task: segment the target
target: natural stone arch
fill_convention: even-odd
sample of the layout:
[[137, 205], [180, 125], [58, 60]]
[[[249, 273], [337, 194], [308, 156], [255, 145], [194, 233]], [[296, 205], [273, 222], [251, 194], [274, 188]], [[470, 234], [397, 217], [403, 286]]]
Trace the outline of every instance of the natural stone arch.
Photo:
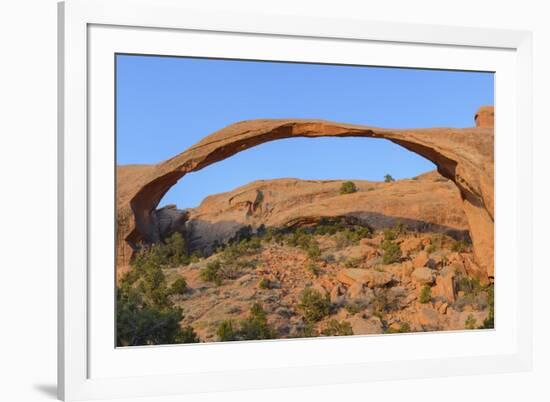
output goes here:
[[155, 165], [136, 165], [122, 166], [117, 169], [117, 235], [119, 242], [117, 261], [128, 260], [130, 253], [128, 245], [134, 247], [141, 242], [157, 242], [160, 236], [153, 212], [167, 191], [183, 176], [257, 145], [273, 140], [296, 137], [362, 137], [387, 139], [433, 162], [440, 174], [454, 182], [460, 191], [468, 221], [476, 259], [485, 277], [493, 277], [494, 267], [493, 259], [494, 219], [494, 164], [493, 107], [481, 107], [475, 115], [476, 127], [460, 129], [448, 128], [404, 129], [386, 129], [319, 120], [289, 119], [262, 119], [239, 122], [226, 127], [204, 138], [198, 143], [170, 159]]

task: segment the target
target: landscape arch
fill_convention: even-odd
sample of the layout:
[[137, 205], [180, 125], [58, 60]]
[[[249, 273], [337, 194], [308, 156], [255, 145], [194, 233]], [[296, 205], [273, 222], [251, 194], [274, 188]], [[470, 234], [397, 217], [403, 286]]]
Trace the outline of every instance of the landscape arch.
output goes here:
[[459, 189], [469, 226], [476, 261], [485, 279], [494, 277], [493, 247], [494, 233], [494, 160], [493, 107], [485, 106], [479, 109], [475, 116], [476, 127], [466, 128], [387, 129], [318, 120], [292, 119], [263, 119], [243, 121], [228, 126], [204, 138], [199, 142], [181, 153], [156, 165], [130, 165], [117, 167], [117, 263], [125, 264], [138, 244], [142, 242], [152, 243], [161, 240], [154, 212], [165, 193], [185, 175], [227, 158], [237, 153], [269, 141], [295, 137], [362, 137], [387, 139], [433, 162], [441, 175], [454, 182]]

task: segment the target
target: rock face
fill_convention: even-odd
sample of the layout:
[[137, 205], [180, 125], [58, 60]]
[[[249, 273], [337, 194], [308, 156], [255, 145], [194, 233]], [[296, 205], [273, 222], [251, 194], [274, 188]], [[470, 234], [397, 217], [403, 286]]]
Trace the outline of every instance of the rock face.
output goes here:
[[198, 170], [254, 146], [273, 140], [295, 137], [362, 137], [387, 139], [432, 161], [441, 175], [453, 181], [458, 187], [468, 222], [477, 262], [488, 277], [493, 276], [494, 156], [493, 143], [493, 130], [485, 117], [492, 108], [481, 108], [476, 119], [476, 127], [463, 129], [441, 128], [399, 130], [378, 128], [317, 120], [281, 119], [243, 121], [226, 127], [206, 137], [195, 145], [170, 159], [155, 165], [136, 165], [117, 168], [117, 239], [122, 239], [117, 250], [117, 258], [127, 258], [131, 254], [128, 249], [143, 241], [150, 242], [158, 241], [160, 237], [158, 219], [155, 214], [155, 209], [166, 192], [185, 174]]
[[326, 218], [338, 217], [377, 229], [393, 227], [398, 221], [415, 230], [447, 233], [459, 239], [467, 235], [468, 225], [462, 206], [459, 192], [452, 182], [443, 178], [436, 172], [430, 172], [411, 179], [388, 183], [354, 180], [358, 192], [350, 194], [340, 194], [341, 180], [321, 181], [290, 179], [265, 180], [253, 182], [229, 192], [210, 196], [205, 199], [199, 207], [187, 210], [188, 221], [186, 226], [191, 245], [195, 249], [203, 250], [213, 243], [225, 243], [241, 227], [248, 225], [256, 228], [262, 225], [269, 227], [307, 226]]

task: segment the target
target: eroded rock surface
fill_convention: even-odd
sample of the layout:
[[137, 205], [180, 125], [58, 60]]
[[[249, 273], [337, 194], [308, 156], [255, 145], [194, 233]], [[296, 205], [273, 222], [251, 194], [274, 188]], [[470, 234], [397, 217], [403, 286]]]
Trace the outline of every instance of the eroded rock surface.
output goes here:
[[[468, 237], [468, 224], [458, 189], [452, 182], [444, 178], [435, 171], [414, 178], [388, 183], [354, 180], [358, 192], [350, 194], [339, 194], [343, 180], [318, 181], [290, 179], [262, 180], [247, 184], [232, 191], [207, 197], [198, 207], [187, 210], [188, 221], [186, 226], [190, 243], [193, 249], [206, 250], [213, 244], [224, 244], [242, 227], [249, 225], [256, 229], [262, 225], [269, 227], [309, 226], [318, 223], [324, 218], [340, 218], [376, 229], [392, 227], [397, 223], [401, 223], [414, 230], [447, 233], [456, 238]], [[411, 250], [420, 245], [411, 244]]]

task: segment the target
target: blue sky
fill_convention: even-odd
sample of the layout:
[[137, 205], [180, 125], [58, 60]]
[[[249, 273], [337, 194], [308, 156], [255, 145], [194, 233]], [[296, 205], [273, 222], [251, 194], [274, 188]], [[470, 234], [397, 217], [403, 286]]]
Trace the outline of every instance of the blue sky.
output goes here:
[[[446, 71], [248, 61], [117, 55], [117, 164], [156, 163], [171, 157], [191, 146], [205, 136], [225, 126], [241, 120], [261, 118], [313, 118], [391, 128], [454, 127], [471, 127], [477, 107], [495, 102], [493, 73]], [[181, 208], [197, 206], [207, 195], [231, 190], [254, 180], [287, 177], [307, 179], [351, 179], [382, 180], [385, 173], [389, 173], [395, 178], [407, 178], [434, 169], [434, 164], [386, 140], [358, 138], [281, 139], [260, 145], [199, 171], [185, 176], [165, 196], [159, 205], [176, 204]]]

